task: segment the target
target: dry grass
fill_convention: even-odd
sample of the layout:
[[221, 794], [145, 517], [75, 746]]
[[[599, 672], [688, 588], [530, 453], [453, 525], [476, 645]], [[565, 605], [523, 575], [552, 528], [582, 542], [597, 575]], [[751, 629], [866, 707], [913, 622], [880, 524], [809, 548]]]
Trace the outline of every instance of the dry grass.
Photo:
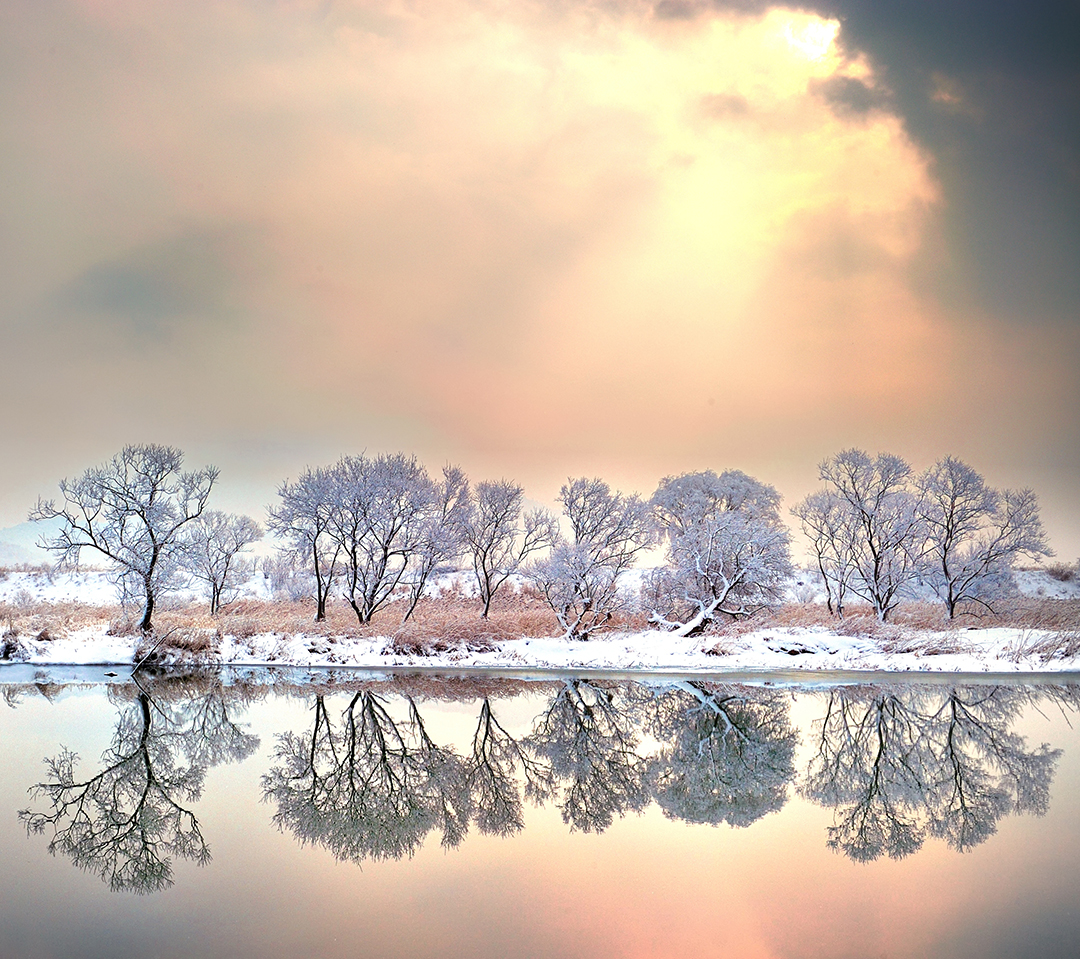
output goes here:
[[712, 646], [704, 650], [705, 654], [711, 656], [729, 656], [734, 654], [738, 650], [735, 646], [729, 643], [719, 641]]
[[965, 625], [989, 626], [1008, 626], [1018, 628], [1070, 631], [1080, 628], [1080, 599], [1049, 599], [1041, 597], [1021, 597], [994, 604], [994, 612], [965, 617]]
[[[223, 636], [245, 641], [258, 635], [305, 636], [330, 644], [349, 638], [389, 637], [388, 652], [424, 656], [455, 650], [490, 651], [507, 639], [558, 635], [558, 624], [538, 591], [528, 588], [500, 592], [487, 619], [480, 618], [479, 601], [458, 591], [444, 592], [439, 598], [422, 600], [406, 624], [400, 621], [405, 608], [401, 602], [390, 603], [367, 624], [360, 625], [352, 609], [339, 599], [329, 603], [326, 621], [315, 623], [313, 600], [240, 600], [211, 618], [204, 603], [162, 606], [155, 615], [155, 631], [149, 643], [141, 641], [137, 613], [117, 606], [95, 607], [72, 602], [41, 602], [23, 598], [0, 604], [0, 657], [19, 655], [27, 640], [61, 641], [78, 629], [94, 629], [139, 640], [137, 659], [149, 652], [154, 641], [169, 635], [148, 662], [163, 664], [215, 660]], [[868, 606], [850, 606], [844, 621], [828, 613], [824, 604], [790, 603], [746, 618], [717, 624], [709, 630], [715, 644], [709, 652], [724, 656], [732, 651], [730, 640], [759, 629], [822, 627], [841, 635], [877, 639], [886, 651], [930, 655], [965, 651], [963, 631], [968, 628], [998, 626], [1054, 633], [1059, 639], [1040, 639], [1044, 646], [1017, 655], [1071, 656], [1080, 626], [1080, 601], [1027, 597], [997, 602], [993, 611], [973, 607], [950, 622], [941, 603], [903, 602], [893, 612], [888, 623], [879, 623]], [[613, 618], [607, 632], [648, 630], [645, 614], [637, 613]]]
[[[267, 633], [302, 634], [330, 639], [389, 636], [394, 651], [427, 655], [453, 648], [476, 650], [490, 649], [500, 642], [521, 637], [545, 637], [558, 633], [558, 626], [549, 608], [537, 591], [526, 588], [497, 594], [487, 619], [481, 618], [479, 600], [456, 592], [444, 592], [440, 597], [421, 600], [407, 622], [401, 623], [405, 608], [402, 602], [393, 602], [376, 614], [369, 624], [360, 624], [351, 608], [339, 600], [328, 605], [326, 621], [314, 622], [314, 604], [310, 601], [265, 601], [247, 600], [234, 604], [214, 619], [204, 615], [202, 622], [215, 626], [222, 634], [244, 639]], [[643, 614], [614, 617], [609, 630], [644, 630], [648, 625]], [[191, 610], [185, 612], [185, 618], [190, 622]]]
[[74, 630], [100, 627], [109, 621], [110, 617], [119, 613], [119, 608], [90, 607], [72, 601], [55, 602], [0, 603], [0, 620], [3, 624], [3, 635], [9, 638], [34, 638], [44, 641], [51, 641], [65, 638]]
[[880, 623], [868, 606], [850, 607], [843, 620], [829, 613], [823, 604], [788, 604], [761, 612], [748, 618], [722, 622], [709, 631], [726, 636], [736, 636], [766, 628], [795, 628], [824, 627], [840, 635], [873, 638], [886, 638], [896, 630], [931, 632], [950, 632], [972, 628], [1005, 627], [1067, 631], [1080, 628], [1080, 600], [1062, 600], [1037, 597], [1025, 597], [996, 602], [992, 611], [981, 607], [965, 610], [949, 621], [944, 605], [927, 602], [904, 602], [893, 610], [887, 623]]
[[1071, 659], [1080, 654], [1080, 627], [1069, 630], [1048, 632], [1044, 630], [1025, 629], [1015, 641], [1006, 650], [1006, 657], [1013, 662], [1031, 658], [1044, 663], [1059, 659]]
[[160, 666], [184, 665], [220, 661], [220, 635], [215, 629], [175, 626], [165, 631], [159, 630], [141, 638], [136, 646], [133, 658], [134, 662]]
[[909, 654], [917, 657], [977, 652], [977, 647], [969, 641], [965, 640], [963, 633], [954, 632], [934, 633], [929, 635], [911, 632], [899, 627], [892, 627], [893, 632], [886, 632], [876, 637], [882, 653]]
[[857, 606], [847, 611], [843, 620], [829, 612], [824, 604], [805, 604], [791, 603], [762, 611], [747, 618], [725, 621], [717, 624], [709, 631], [725, 636], [737, 636], [763, 629], [823, 627], [839, 635], [870, 638], [887, 638], [900, 632], [921, 631], [943, 631], [957, 628], [957, 621], [949, 622], [942, 606], [929, 603], [907, 603], [895, 608], [886, 624], [879, 622], [869, 606]]

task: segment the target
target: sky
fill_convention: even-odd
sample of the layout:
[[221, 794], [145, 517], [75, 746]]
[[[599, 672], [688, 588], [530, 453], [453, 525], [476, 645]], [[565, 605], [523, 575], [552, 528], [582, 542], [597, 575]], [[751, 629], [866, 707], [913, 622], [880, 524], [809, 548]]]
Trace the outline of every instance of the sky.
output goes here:
[[513, 477], [534, 501], [551, 505], [568, 476], [599, 475], [619, 489], [650, 494], [661, 477], [697, 469], [741, 469], [778, 488], [789, 506], [818, 486], [817, 463], [849, 446], [900, 454], [921, 470], [946, 454], [966, 459], [995, 486], [1035, 488], [1052, 546], [1068, 562], [1080, 552], [1080, 13], [1059, 3], [813, 0], [801, 6], [697, 0], [354, 0], [222, 0], [211, 5], [157, 0], [10, 0], [0, 6], [0, 528], [20, 523], [38, 496], [134, 442], [183, 448], [190, 466], [220, 466], [217, 506], [261, 516], [284, 478], [357, 452], [413, 452], [433, 471], [452, 461], [475, 479]]

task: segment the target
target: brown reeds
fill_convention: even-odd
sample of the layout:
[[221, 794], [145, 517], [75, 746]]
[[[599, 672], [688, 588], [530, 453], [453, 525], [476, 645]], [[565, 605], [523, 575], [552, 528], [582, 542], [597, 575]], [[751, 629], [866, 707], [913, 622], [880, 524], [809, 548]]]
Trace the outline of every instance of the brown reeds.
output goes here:
[[[425, 657], [449, 651], [491, 651], [507, 640], [558, 635], [561, 630], [539, 592], [529, 587], [499, 593], [487, 618], [481, 618], [479, 601], [457, 588], [421, 601], [408, 621], [401, 623], [405, 602], [391, 602], [367, 624], [360, 624], [350, 607], [339, 599], [329, 603], [326, 620], [316, 623], [314, 601], [241, 599], [211, 617], [205, 603], [167, 604], [155, 614], [155, 633], [143, 640], [138, 629], [138, 616], [117, 606], [90, 606], [74, 602], [43, 602], [24, 596], [0, 604], [1, 654], [19, 655], [27, 640], [62, 641], [78, 629], [98, 629], [112, 636], [129, 636], [139, 640], [136, 661], [148, 652], [156, 641], [168, 634], [150, 663], [214, 661], [224, 636], [244, 641], [260, 635], [304, 636], [321, 645], [352, 638], [388, 637], [387, 652]], [[1052, 658], [1075, 655], [1080, 624], [1080, 599], [1063, 600], [1040, 597], [1019, 597], [994, 602], [993, 609], [972, 605], [951, 621], [940, 603], [906, 601], [893, 610], [888, 623], [880, 623], [867, 605], [852, 605], [842, 621], [818, 603], [789, 603], [748, 617], [718, 622], [709, 629], [713, 644], [709, 651], [722, 656], [732, 651], [741, 635], [763, 629], [819, 627], [840, 635], [871, 638], [881, 642], [886, 651], [930, 655], [967, 650], [962, 632], [978, 627], [1005, 627], [1059, 634], [1060, 640], [1040, 639], [1047, 644], [1030, 654]], [[649, 629], [643, 612], [613, 617], [605, 634]]]

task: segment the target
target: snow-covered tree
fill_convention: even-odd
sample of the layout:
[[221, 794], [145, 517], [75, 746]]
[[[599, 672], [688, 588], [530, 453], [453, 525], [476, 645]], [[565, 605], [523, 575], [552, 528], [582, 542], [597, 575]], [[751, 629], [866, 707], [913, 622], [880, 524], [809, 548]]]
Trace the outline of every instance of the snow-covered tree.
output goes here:
[[239, 586], [253, 571], [253, 562], [240, 556], [246, 548], [263, 537], [262, 527], [250, 517], [210, 510], [205, 512], [188, 527], [185, 538], [186, 548], [182, 566], [195, 578], [206, 585], [208, 592], [211, 615], [216, 615], [222, 606], [232, 602]]
[[465, 525], [465, 537], [478, 587], [483, 619], [488, 616], [493, 597], [510, 576], [519, 570], [530, 556], [551, 546], [558, 537], [558, 521], [544, 510], [532, 510], [522, 515], [523, 488], [510, 480], [479, 482]]
[[950, 618], [954, 618], [959, 604], [969, 602], [987, 605], [1011, 586], [1013, 564], [1019, 556], [1026, 556], [1036, 560], [1051, 555], [1040, 519], [1036, 496], [1030, 489], [998, 491], [987, 486], [983, 477], [968, 465], [952, 457], [946, 457], [920, 475], [916, 483], [918, 494], [918, 510], [924, 525], [925, 543], [923, 555], [926, 580], [945, 605]]
[[777, 601], [783, 581], [791, 572], [788, 532], [779, 515], [780, 496], [775, 489], [735, 469], [718, 475], [711, 470], [663, 479], [650, 501], [654, 521], [667, 546], [668, 566], [657, 571], [646, 586], [645, 597], [652, 610], [651, 621], [680, 635], [696, 635], [721, 615], [746, 615]]
[[585, 639], [608, 623], [615, 614], [628, 606], [632, 600], [620, 586], [619, 577], [632, 567], [637, 556], [653, 543], [653, 535], [648, 506], [636, 494], [628, 496], [615, 492], [601, 479], [578, 478], [561, 487], [559, 498], [573, 534], [572, 542], [562, 538], [554, 545], [550, 555], [532, 566], [530, 577], [543, 594], [567, 639]]
[[268, 509], [268, 529], [284, 539], [289, 553], [299, 561], [312, 575], [315, 587], [316, 621], [324, 621], [326, 614], [326, 605], [336, 578], [340, 570], [341, 542], [334, 536], [331, 524], [336, 494], [331, 471], [324, 469], [308, 470], [302, 473], [295, 482], [285, 481], [279, 489], [280, 504]]
[[443, 480], [434, 485], [434, 498], [421, 525], [421, 532], [408, 585], [408, 603], [402, 622], [408, 619], [416, 607], [432, 574], [443, 564], [449, 563], [459, 557], [466, 545], [467, 523], [470, 515], [471, 499], [468, 479], [460, 468], [447, 465], [443, 470]]
[[854, 513], [834, 490], [821, 490], [809, 495], [790, 511], [799, 520], [804, 533], [810, 542], [818, 570], [822, 577], [826, 592], [826, 602], [828, 610], [843, 619], [849, 582], [853, 572], [854, 552], [852, 548], [855, 534]]
[[[923, 528], [917, 500], [910, 488], [911, 467], [903, 460], [892, 454], [880, 454], [874, 458], [862, 450], [848, 449], [820, 464], [819, 475], [835, 498], [839, 512], [834, 529], [835, 540], [830, 548], [839, 557], [836, 568], [847, 574], [846, 585], [851, 592], [871, 604], [879, 620], [884, 621], [919, 575]], [[806, 500], [795, 509], [802, 510]]]
[[456, 550], [457, 534], [432, 532], [451, 517], [456, 525], [461, 518], [460, 506], [462, 477], [456, 476], [451, 484], [435, 484], [414, 457], [396, 454], [371, 457], [363, 455], [344, 458], [331, 470], [332, 488], [331, 532], [340, 545], [344, 595], [361, 623], [369, 623], [373, 615], [392, 600], [397, 589], [404, 588], [416, 597], [447, 542]]
[[170, 587], [186, 550], [185, 529], [203, 513], [219, 471], [212, 466], [195, 471], [182, 471], [183, 453], [175, 448], [157, 445], [127, 446], [105, 465], [91, 468], [75, 479], [60, 481], [62, 503], [40, 500], [28, 516], [32, 521], [60, 520], [60, 530], [41, 544], [58, 556], [62, 566], [77, 566], [83, 549], [94, 550], [109, 561], [125, 604], [137, 597], [144, 604], [140, 627], [144, 632], [152, 630], [152, 617], [159, 595]]

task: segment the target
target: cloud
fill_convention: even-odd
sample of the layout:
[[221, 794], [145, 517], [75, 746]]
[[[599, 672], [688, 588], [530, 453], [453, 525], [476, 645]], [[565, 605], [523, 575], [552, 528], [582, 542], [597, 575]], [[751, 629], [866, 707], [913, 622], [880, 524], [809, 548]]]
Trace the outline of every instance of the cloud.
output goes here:
[[946, 266], [939, 264], [939, 291], [963, 289], [960, 306], [982, 310], [1017, 324], [1076, 323], [1080, 310], [1080, 202], [1080, 128], [1074, 120], [1080, 107], [1080, 71], [1073, 41], [1080, 32], [1080, 12], [1075, 5], [1043, 2], [1034, 5], [1011, 0], [983, 4], [958, 0], [929, 6], [914, 0], [885, 4], [859, 0], [817, 0], [810, 7], [843, 21], [842, 40], [847, 50], [867, 56], [893, 94], [893, 108], [904, 118], [907, 131], [935, 157], [935, 171], [943, 186], [945, 227], [950, 256]]
[[51, 304], [57, 320], [63, 324], [81, 325], [95, 322], [119, 326], [123, 333], [136, 338], [160, 339], [167, 336], [170, 327], [178, 321], [221, 321], [227, 311], [229, 290], [235, 278], [229, 259], [227, 239], [219, 234], [200, 230], [150, 242], [116, 257], [88, 266], [59, 289]]
[[889, 105], [889, 98], [884, 92], [873, 87], [856, 77], [835, 75], [827, 78], [811, 80], [809, 88], [812, 93], [822, 96], [837, 112], [843, 115], [859, 116], [867, 114], [873, 110], [884, 109]]
[[[998, 222], [1009, 203], [1009, 168], [994, 151], [975, 155], [1003, 108], [948, 112], [932, 99], [933, 72], [953, 80], [952, 94], [982, 109], [988, 75], [937, 46], [905, 67], [891, 19], [852, 5], [841, 20], [805, 9], [709, 3], [674, 5], [582, 3], [492, 5], [481, 0], [262, 5], [236, 0], [201, 8], [167, 3], [43, 3], [4, 11], [5, 171], [0, 200], [6, 225], [0, 334], [11, 371], [0, 385], [0, 401], [30, 410], [6, 425], [9, 485], [30, 456], [48, 476], [70, 474], [131, 441], [171, 442], [272, 485], [291, 470], [364, 448], [402, 448], [533, 482], [552, 493], [570, 472], [608, 472], [618, 486], [646, 485], [681, 468], [740, 466], [767, 479], [776, 464], [813, 482], [813, 463], [842, 446], [951, 443], [943, 410], [961, 409], [972, 450], [1032, 437], [1022, 418], [1038, 410], [1020, 395], [1047, 368], [1044, 390], [1070, 396], [1072, 341], [1043, 317], [1047, 341], [1025, 356], [1023, 376], [1001, 377], [1009, 330], [1028, 319], [1001, 297], [986, 311], [980, 244], [1017, 253], [995, 282], [1030, 289], [1066, 308], [1072, 294], [1024, 197], [1000, 233], [972, 237], [969, 226]], [[1008, 436], [970, 401], [990, 374]], [[979, 362], [968, 361], [963, 336], [981, 329]]]

